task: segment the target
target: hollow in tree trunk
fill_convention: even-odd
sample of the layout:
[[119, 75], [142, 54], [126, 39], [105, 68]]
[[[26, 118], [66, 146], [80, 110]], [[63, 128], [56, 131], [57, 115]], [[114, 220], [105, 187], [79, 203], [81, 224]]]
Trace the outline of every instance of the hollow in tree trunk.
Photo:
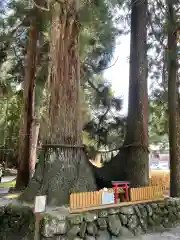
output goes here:
[[67, 147], [56, 147], [53, 145], [50, 149], [49, 147], [40, 161], [33, 178], [29, 186], [25, 191], [21, 198], [27, 201], [33, 200], [34, 196], [38, 194], [43, 194], [47, 195], [48, 203], [51, 205], [59, 205], [69, 203], [70, 192], [91, 191], [96, 189], [94, 178], [83, 148], [77, 146], [82, 146], [82, 126], [80, 116], [79, 91], [80, 89], [80, 73], [79, 50], [79, 33], [77, 1], [73, 0], [62, 4], [55, 2], [52, 7], [52, 18], [50, 50], [51, 61], [48, 86], [49, 96], [49, 114], [46, 139], [51, 144], [60, 144]]

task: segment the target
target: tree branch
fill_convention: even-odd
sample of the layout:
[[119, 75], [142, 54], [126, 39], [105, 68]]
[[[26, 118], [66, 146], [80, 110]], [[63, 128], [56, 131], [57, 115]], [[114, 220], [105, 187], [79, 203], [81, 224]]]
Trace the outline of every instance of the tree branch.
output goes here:
[[17, 54], [16, 50], [14, 46], [12, 46], [13, 51], [15, 56], [18, 61], [20, 61], [20, 64], [23, 69], [24, 67], [21, 60], [19, 58]]
[[[111, 65], [101, 69], [98, 69], [98, 72], [104, 71], [114, 66], [117, 62], [119, 58], [120, 57], [117, 57], [114, 63]], [[92, 68], [93, 68], [91, 64], [87, 63], [83, 63], [86, 65], [91, 67]]]
[[[40, 9], [44, 11], [50, 11], [50, 8], [48, 3], [48, 8], [46, 8], [42, 6], [41, 6], [34, 1], [36, 0], [32, 0], [32, 1], [36, 8]], [[48, 2], [49, 4], [49, 1]]]
[[158, 38], [157, 34], [153, 26], [151, 18], [151, 14], [150, 14], [149, 10], [147, 11], [148, 21], [149, 23], [153, 34], [155, 38], [158, 42], [160, 42], [161, 45], [164, 46], [163, 40], [159, 39]]

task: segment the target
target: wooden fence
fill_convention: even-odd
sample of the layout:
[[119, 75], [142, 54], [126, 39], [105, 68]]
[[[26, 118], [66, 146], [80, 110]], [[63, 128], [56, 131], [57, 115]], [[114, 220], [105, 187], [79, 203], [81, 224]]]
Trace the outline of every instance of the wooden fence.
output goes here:
[[[92, 207], [96, 207], [102, 205], [102, 192], [104, 191], [96, 191], [94, 192], [88, 192], [72, 193], [70, 196], [70, 209], [78, 209]], [[132, 188], [131, 187], [130, 192], [131, 202], [139, 201], [154, 200], [162, 199], [164, 196], [164, 192], [165, 188], [164, 187], [154, 186], [149, 186], [151, 187]], [[110, 193], [112, 190], [113, 189], [109, 189]]]
[[169, 171], [154, 170], [150, 172], [150, 177], [149, 182], [150, 180], [150, 186], [163, 186], [167, 189], [165, 190], [169, 190], [170, 188], [170, 175]]
[[132, 203], [133, 201], [150, 200], [157, 200], [163, 198], [164, 196], [165, 187], [155, 186], [151, 186], [149, 187], [133, 188], [130, 189], [130, 194]]
[[102, 192], [100, 191], [97, 191], [93, 192], [88, 192], [72, 193], [70, 196], [70, 208], [73, 209], [84, 208], [97, 206], [101, 205], [102, 201]]

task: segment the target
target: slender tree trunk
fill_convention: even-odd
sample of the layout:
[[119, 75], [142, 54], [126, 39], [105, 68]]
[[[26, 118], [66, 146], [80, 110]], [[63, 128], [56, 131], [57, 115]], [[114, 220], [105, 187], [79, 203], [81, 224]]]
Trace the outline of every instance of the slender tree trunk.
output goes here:
[[16, 188], [23, 188], [27, 186], [29, 182], [31, 175], [32, 170], [31, 168], [33, 165], [30, 160], [34, 159], [30, 157], [32, 152], [31, 147], [31, 143], [32, 129], [34, 114], [34, 101], [35, 91], [36, 69], [36, 56], [37, 48], [38, 34], [36, 17], [35, 14], [32, 18], [30, 27], [29, 31], [27, 51], [25, 66], [25, 70], [24, 91], [24, 106], [22, 115], [22, 119], [20, 133], [20, 140], [18, 158], [18, 173], [17, 177]]
[[31, 135], [32, 135], [31, 139], [30, 152], [29, 164], [30, 172], [30, 178], [32, 178], [34, 174], [36, 162], [37, 154], [36, 156], [37, 149], [38, 137], [39, 135], [40, 123], [38, 119], [34, 119], [32, 123], [31, 129], [32, 129]]
[[180, 197], [180, 114], [179, 97], [178, 88], [179, 90], [179, 85], [177, 77], [177, 72], [178, 68], [177, 61], [177, 49], [176, 16], [174, 8], [173, 3], [167, 3], [168, 19], [168, 101], [169, 123], [169, 135], [170, 157], [170, 195], [173, 197]]
[[127, 163], [125, 166], [126, 178], [130, 181], [133, 186], [146, 185], [148, 184], [149, 171], [148, 166], [148, 103], [147, 80], [147, 0], [142, 1], [140, 0], [132, 0], [131, 3], [132, 8], [131, 13], [131, 33], [130, 56], [130, 65], [129, 88], [129, 102], [128, 111], [127, 128], [127, 132], [124, 144], [127, 152]]
[[93, 176], [84, 151], [80, 146], [82, 146], [82, 124], [80, 114], [79, 92], [80, 90], [80, 73], [79, 50], [78, 1], [70, 0], [61, 4], [57, 2], [52, 5], [52, 18], [50, 51], [51, 61], [48, 86], [49, 94], [49, 115], [46, 138], [49, 144], [60, 144], [65, 146], [63, 147], [56, 147], [52, 146], [45, 154], [44, 159], [40, 159], [40, 163], [30, 184], [22, 196], [22, 199], [27, 200], [32, 200], [36, 194], [46, 194], [48, 198], [48, 203], [52, 205], [59, 205], [69, 203], [70, 192], [87, 191], [91, 191], [96, 189], [96, 187]]

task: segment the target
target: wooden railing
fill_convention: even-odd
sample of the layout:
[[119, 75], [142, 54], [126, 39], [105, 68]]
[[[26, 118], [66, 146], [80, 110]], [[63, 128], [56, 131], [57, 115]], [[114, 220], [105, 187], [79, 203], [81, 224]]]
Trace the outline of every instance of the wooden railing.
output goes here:
[[150, 172], [150, 177], [149, 182], [150, 180], [150, 186], [163, 186], [168, 190], [170, 187], [170, 175], [169, 171], [165, 171], [155, 170]]
[[[88, 192], [72, 193], [70, 196], [70, 209], [78, 209], [96, 207], [102, 205], [102, 192], [104, 191], [97, 191], [93, 192]], [[155, 200], [162, 199], [164, 196], [164, 192], [165, 188], [163, 187], [155, 186], [151, 186], [149, 187], [131, 188], [130, 191], [131, 202], [141, 201], [152, 200], [152, 201]], [[114, 190], [110, 189], [109, 188], [109, 192], [111, 192]]]
[[102, 192], [100, 191], [97, 191], [93, 192], [88, 192], [72, 193], [70, 196], [70, 208], [72, 209], [85, 208], [97, 206], [101, 205], [102, 201]]
[[150, 200], [156, 200], [160, 199], [164, 197], [164, 193], [165, 189], [164, 187], [156, 186], [151, 186], [147, 187], [133, 188], [130, 189], [131, 202], [132, 201], [133, 203], [133, 201]]

